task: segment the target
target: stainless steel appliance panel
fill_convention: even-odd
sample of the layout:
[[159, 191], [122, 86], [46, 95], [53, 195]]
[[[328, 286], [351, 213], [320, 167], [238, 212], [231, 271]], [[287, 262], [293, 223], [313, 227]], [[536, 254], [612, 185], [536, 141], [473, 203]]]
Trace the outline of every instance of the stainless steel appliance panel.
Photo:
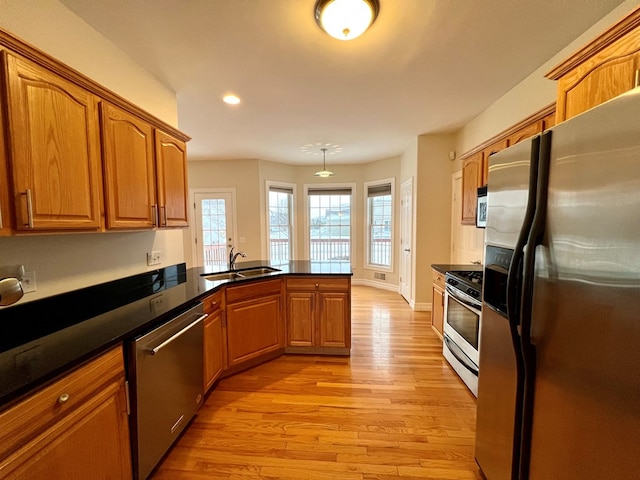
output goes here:
[[145, 479], [184, 429], [201, 405], [203, 393], [203, 321], [205, 317], [201, 303], [191, 309], [131, 343], [132, 373], [134, 396], [134, 442], [134, 470], [138, 479]]
[[640, 237], [640, 88], [553, 128], [546, 231], [544, 243], [537, 248], [531, 333], [536, 352], [536, 376], [533, 408], [529, 478], [533, 480], [560, 478], [568, 480], [589, 479], [636, 478], [640, 469], [637, 441], [640, 437]]
[[493, 245], [513, 249], [515, 245], [522, 226], [526, 208], [529, 188], [529, 174], [531, 151], [531, 140], [525, 140], [507, 149], [490, 156], [487, 202], [488, 207], [485, 236], [485, 243]]
[[482, 346], [479, 366], [476, 435], [475, 456], [488, 480], [510, 480], [513, 466], [513, 447], [516, 412], [516, 392], [517, 384], [516, 361], [507, 319], [486, 305], [483, 307]]

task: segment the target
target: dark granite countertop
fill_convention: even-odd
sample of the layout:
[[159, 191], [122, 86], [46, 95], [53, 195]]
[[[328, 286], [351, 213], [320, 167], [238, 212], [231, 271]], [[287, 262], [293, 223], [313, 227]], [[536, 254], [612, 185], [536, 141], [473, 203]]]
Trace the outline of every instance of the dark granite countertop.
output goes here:
[[483, 271], [484, 266], [475, 264], [432, 264], [431, 267], [441, 273], [445, 274], [446, 272], [459, 271]]
[[202, 298], [227, 284], [248, 282], [283, 275], [353, 275], [349, 262], [319, 263], [304, 261], [294, 261], [280, 264], [266, 260], [237, 263], [237, 270], [261, 266], [271, 266], [279, 271], [256, 277], [214, 281], [205, 280], [201, 274], [214, 273], [213, 269], [205, 272], [201, 267], [187, 269], [184, 263], [49, 297], [0, 309], [0, 408], [53, 379], [79, 364], [120, 343], [134, 338], [167, 321], [198, 302]]

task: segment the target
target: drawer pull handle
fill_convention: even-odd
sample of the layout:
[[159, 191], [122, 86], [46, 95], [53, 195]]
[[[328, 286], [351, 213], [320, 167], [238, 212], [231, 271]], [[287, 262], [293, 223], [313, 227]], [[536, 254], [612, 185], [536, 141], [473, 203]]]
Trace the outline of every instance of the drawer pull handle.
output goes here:
[[32, 230], [34, 227], [34, 223], [32, 195], [31, 189], [26, 189], [24, 195], [26, 196], [27, 216], [27, 223], [24, 225]]
[[315, 285], [315, 288], [318, 288], [319, 286], [319, 285], [317, 282]]
[[70, 398], [70, 395], [66, 393], [63, 394], [59, 396], [58, 401], [59, 404], [63, 404], [67, 402]]

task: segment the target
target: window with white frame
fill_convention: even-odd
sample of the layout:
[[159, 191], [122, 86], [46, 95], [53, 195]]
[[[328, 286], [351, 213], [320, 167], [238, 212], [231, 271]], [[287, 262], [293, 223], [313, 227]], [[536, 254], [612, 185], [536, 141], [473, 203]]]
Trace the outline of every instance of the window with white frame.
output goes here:
[[352, 259], [351, 247], [352, 237], [352, 225], [351, 221], [352, 203], [352, 187], [308, 187], [307, 193], [308, 209], [308, 221], [309, 257], [310, 261], [326, 265], [329, 272], [333, 263], [350, 263]]
[[366, 231], [367, 249], [367, 265], [374, 268], [388, 270], [392, 270], [393, 234], [393, 179], [388, 179], [375, 182], [369, 182], [365, 184], [366, 203], [367, 213], [367, 227]]
[[293, 243], [294, 233], [293, 224], [294, 186], [289, 186], [272, 184], [268, 184], [268, 228], [269, 254], [271, 262], [287, 262], [293, 259]]

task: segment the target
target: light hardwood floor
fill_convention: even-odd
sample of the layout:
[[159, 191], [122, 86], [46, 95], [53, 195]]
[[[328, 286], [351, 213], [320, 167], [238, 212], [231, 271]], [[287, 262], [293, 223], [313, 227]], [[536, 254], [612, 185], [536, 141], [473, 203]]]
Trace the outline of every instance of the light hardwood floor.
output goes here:
[[413, 312], [398, 294], [368, 287], [354, 286], [352, 297], [352, 353], [350, 358], [288, 355], [221, 381], [210, 394], [195, 420], [175, 445], [153, 476], [153, 480], [176, 479], [212, 479], [363, 480], [484, 479], [473, 459], [475, 420], [475, 399], [442, 358], [440, 341], [430, 327], [429, 312]]

